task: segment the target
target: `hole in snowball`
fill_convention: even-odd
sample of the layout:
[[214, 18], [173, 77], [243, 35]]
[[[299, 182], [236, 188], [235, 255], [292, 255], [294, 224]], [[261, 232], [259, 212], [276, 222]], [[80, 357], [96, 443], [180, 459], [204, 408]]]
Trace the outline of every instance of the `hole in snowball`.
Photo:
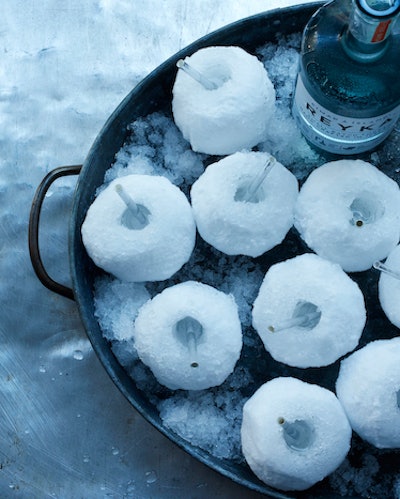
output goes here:
[[263, 188], [264, 182], [275, 165], [276, 161], [274, 157], [270, 156], [265, 162], [261, 169], [254, 172], [252, 178], [248, 179], [239, 186], [234, 196], [234, 200], [238, 202], [246, 202], [257, 203], [265, 200], [266, 196], [265, 192]]
[[384, 208], [382, 204], [373, 194], [369, 193], [363, 193], [354, 199], [349, 207], [349, 208], [352, 213], [352, 218], [350, 219], [350, 223], [358, 227], [362, 227], [364, 224], [370, 224], [375, 222], [383, 216], [384, 212]]
[[249, 197], [249, 190], [251, 187], [253, 182], [251, 178], [249, 181], [244, 182], [238, 187], [234, 197], [235, 202], [241, 202], [258, 203], [264, 201], [266, 196], [263, 187], [260, 185], [254, 193]]
[[224, 84], [230, 80], [232, 76], [231, 74], [231, 70], [228, 65], [223, 62], [224, 61], [220, 61], [215, 65], [211, 65], [204, 69], [204, 73], [206, 73], [208, 78], [217, 86], [216, 90], [217, 89], [221, 88]]
[[321, 312], [317, 306], [311, 302], [300, 300], [296, 304], [291, 318], [284, 320], [279, 323], [275, 325], [271, 325], [267, 328], [271, 332], [277, 332], [297, 327], [307, 330], [311, 330], [317, 326], [320, 320], [321, 316]]
[[314, 439], [314, 430], [312, 426], [307, 422], [303, 420], [296, 420], [292, 423], [287, 422], [283, 417], [278, 418], [278, 422], [281, 426], [283, 430], [283, 437], [288, 447], [294, 450], [299, 451], [304, 451], [310, 447]]
[[194, 368], [200, 367], [196, 359], [198, 342], [203, 334], [203, 327], [199, 321], [190, 316], [186, 316], [175, 324], [174, 333], [176, 337], [184, 346], [188, 348], [189, 354], [191, 358], [190, 366]]
[[140, 230], [147, 226], [149, 222], [150, 211], [144, 206], [140, 204], [136, 204], [137, 209], [134, 213], [130, 208], [126, 208], [122, 215], [121, 220], [122, 225], [131, 230]]
[[129, 229], [136, 230], [142, 229], [149, 224], [149, 217], [150, 213], [148, 209], [144, 206], [135, 202], [132, 198], [129, 192], [127, 192], [123, 185], [118, 182], [115, 186], [115, 191], [123, 202], [125, 204], [126, 208], [121, 217], [121, 224]]

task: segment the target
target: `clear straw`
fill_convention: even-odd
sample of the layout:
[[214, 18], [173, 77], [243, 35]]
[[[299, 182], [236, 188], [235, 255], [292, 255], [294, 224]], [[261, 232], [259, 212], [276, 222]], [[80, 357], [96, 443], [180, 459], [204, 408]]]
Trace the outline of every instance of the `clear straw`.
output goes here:
[[117, 193], [123, 201], [129, 211], [129, 222], [127, 225], [131, 226], [131, 228], [138, 229], [142, 228], [148, 224], [148, 210], [135, 202], [129, 195], [125, 190], [121, 184], [118, 184], [114, 187]]
[[197, 356], [197, 348], [198, 342], [203, 333], [203, 328], [201, 324], [195, 319], [189, 316], [187, 316], [176, 323], [175, 332], [180, 342], [185, 345], [188, 349], [191, 360], [190, 365], [193, 369], [199, 367]]
[[303, 301], [299, 301], [296, 306], [293, 314], [291, 318], [284, 320], [280, 322], [276, 325], [270, 325], [268, 328], [269, 331], [273, 333], [278, 332], [296, 327], [300, 327], [308, 329], [313, 329], [317, 325], [319, 321], [321, 316], [321, 312], [317, 306], [310, 302]]
[[187, 63], [181, 58], [176, 64], [178, 68], [182, 70], [196, 81], [202, 85], [205, 89], [210, 90], [214, 90], [218, 88], [218, 85], [206, 77]]
[[395, 271], [391, 269], [381, 262], [379, 261], [378, 261], [373, 264], [373, 266], [374, 268], [392, 277], [400, 280], [400, 273], [399, 271]]
[[275, 158], [271, 156], [265, 163], [262, 170], [254, 176], [250, 183], [244, 187], [239, 188], [235, 196], [235, 201], [246, 202], [257, 202], [257, 195], [261, 187], [269, 174], [276, 163]]

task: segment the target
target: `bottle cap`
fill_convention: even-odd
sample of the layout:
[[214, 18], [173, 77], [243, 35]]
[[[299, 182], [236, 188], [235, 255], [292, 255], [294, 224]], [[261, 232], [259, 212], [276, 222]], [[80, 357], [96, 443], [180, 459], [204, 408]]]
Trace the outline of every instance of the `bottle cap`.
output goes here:
[[373, 17], [381, 19], [389, 19], [394, 17], [400, 13], [400, 0], [356, 0], [359, 7], [364, 13]]

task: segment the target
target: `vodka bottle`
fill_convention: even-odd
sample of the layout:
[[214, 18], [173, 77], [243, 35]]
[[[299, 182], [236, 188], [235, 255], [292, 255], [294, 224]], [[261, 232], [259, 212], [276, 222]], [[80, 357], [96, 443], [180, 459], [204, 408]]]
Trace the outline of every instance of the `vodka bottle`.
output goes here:
[[392, 131], [400, 114], [400, 34], [394, 25], [400, 10], [400, 0], [333, 0], [319, 9], [308, 22], [303, 34], [298, 77], [293, 102], [293, 115], [304, 136], [311, 144], [324, 151], [341, 155], [359, 154], [376, 148]]

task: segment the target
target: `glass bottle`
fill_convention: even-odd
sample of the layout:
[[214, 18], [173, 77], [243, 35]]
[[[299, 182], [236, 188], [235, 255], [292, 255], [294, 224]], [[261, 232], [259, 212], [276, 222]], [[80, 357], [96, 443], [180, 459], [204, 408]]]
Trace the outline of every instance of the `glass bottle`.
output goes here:
[[375, 149], [392, 131], [400, 114], [400, 33], [396, 30], [395, 21], [400, 12], [400, 0], [333, 0], [319, 9], [312, 17], [305, 28], [303, 35], [298, 75], [292, 111], [297, 124], [307, 140], [321, 150], [340, 155], [353, 155]]

